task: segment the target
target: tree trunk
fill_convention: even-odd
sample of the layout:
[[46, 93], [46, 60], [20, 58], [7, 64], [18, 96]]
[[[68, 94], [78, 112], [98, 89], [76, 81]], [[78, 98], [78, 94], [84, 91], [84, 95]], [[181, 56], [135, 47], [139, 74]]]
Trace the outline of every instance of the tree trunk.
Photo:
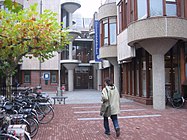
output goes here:
[[11, 76], [7, 76], [6, 79], [6, 97], [10, 99], [11, 99], [11, 82], [12, 84], [11, 80]]

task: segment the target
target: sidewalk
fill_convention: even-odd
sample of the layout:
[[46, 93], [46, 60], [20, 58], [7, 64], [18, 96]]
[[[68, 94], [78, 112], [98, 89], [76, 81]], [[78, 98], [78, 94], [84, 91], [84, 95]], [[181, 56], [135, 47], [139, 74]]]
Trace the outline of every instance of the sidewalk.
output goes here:
[[[121, 129], [121, 134], [119, 138], [115, 138], [115, 132], [111, 120], [110, 121], [111, 136], [107, 136], [104, 134], [103, 123], [103, 119], [99, 116], [100, 100], [100, 92], [92, 90], [80, 90], [69, 93], [71, 92], [66, 92], [64, 96], [68, 96], [66, 104], [58, 104], [54, 106], [55, 110], [55, 116], [53, 120], [48, 124], [40, 125], [39, 131], [37, 135], [31, 140], [105, 140], [107, 139], [112, 140], [116, 139], [125, 140], [187, 140], [187, 109], [174, 109], [169, 107], [166, 109], [161, 111], [152, 109], [152, 106], [148, 106], [136, 103], [129, 100], [123, 99], [121, 101], [121, 112], [119, 116], [119, 122]], [[51, 97], [55, 94], [49, 93]]]
[[[101, 103], [101, 92], [93, 89], [87, 89], [83, 90], [76, 90], [71, 92], [67, 91], [64, 92], [63, 96], [68, 97], [66, 100], [66, 104], [82, 104], [97, 103]], [[56, 96], [56, 93], [54, 92], [45, 92], [48, 93], [50, 97]], [[123, 98], [121, 98], [120, 101], [123, 102], [131, 102], [133, 101]]]

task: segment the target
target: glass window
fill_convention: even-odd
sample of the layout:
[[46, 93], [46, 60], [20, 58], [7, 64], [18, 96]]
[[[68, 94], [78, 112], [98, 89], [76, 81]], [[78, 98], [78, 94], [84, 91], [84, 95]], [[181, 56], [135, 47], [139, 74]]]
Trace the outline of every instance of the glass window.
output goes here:
[[57, 73], [58, 72], [55, 71], [51, 72], [51, 83], [57, 83]]
[[116, 23], [110, 23], [110, 45], [115, 45], [116, 43]]
[[150, 0], [150, 16], [162, 16], [163, 14], [163, 0]]
[[177, 11], [176, 0], [166, 0], [166, 15], [169, 16], [176, 16], [177, 15]]
[[176, 8], [176, 4], [166, 4], [166, 15], [169, 16], [176, 16], [177, 15]]
[[119, 9], [119, 25], [118, 23], [119, 27], [119, 30], [121, 33], [122, 29], [122, 4], [120, 2]]
[[31, 81], [31, 72], [29, 71], [25, 71], [24, 74], [24, 83], [30, 83]]
[[104, 26], [104, 44], [108, 44], [108, 23], [105, 23]]
[[147, 0], [137, 0], [138, 8], [138, 19], [143, 19], [147, 18]]

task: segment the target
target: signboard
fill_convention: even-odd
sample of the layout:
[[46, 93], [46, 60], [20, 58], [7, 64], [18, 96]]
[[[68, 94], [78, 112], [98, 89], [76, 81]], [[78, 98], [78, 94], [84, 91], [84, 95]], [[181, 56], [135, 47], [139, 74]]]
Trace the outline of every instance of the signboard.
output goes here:
[[96, 62], [100, 62], [99, 52], [100, 44], [100, 24], [98, 20], [96, 20], [94, 21], [95, 35], [95, 47], [94, 45], [95, 49], [95, 60]]
[[50, 80], [50, 73], [48, 72], [44, 72], [43, 76], [44, 80]]

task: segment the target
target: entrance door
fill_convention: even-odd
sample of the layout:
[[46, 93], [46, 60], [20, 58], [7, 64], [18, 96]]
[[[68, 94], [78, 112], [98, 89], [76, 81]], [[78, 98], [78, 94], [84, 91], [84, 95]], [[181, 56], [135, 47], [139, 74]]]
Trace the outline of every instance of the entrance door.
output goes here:
[[78, 89], [88, 89], [88, 77], [89, 77], [88, 73], [79, 73], [75, 74], [75, 88]]
[[92, 77], [91, 68], [89, 67], [77, 67], [75, 70], [75, 80], [74, 78], [75, 84], [75, 89], [88, 89], [92, 87], [92, 78], [89, 77]]

